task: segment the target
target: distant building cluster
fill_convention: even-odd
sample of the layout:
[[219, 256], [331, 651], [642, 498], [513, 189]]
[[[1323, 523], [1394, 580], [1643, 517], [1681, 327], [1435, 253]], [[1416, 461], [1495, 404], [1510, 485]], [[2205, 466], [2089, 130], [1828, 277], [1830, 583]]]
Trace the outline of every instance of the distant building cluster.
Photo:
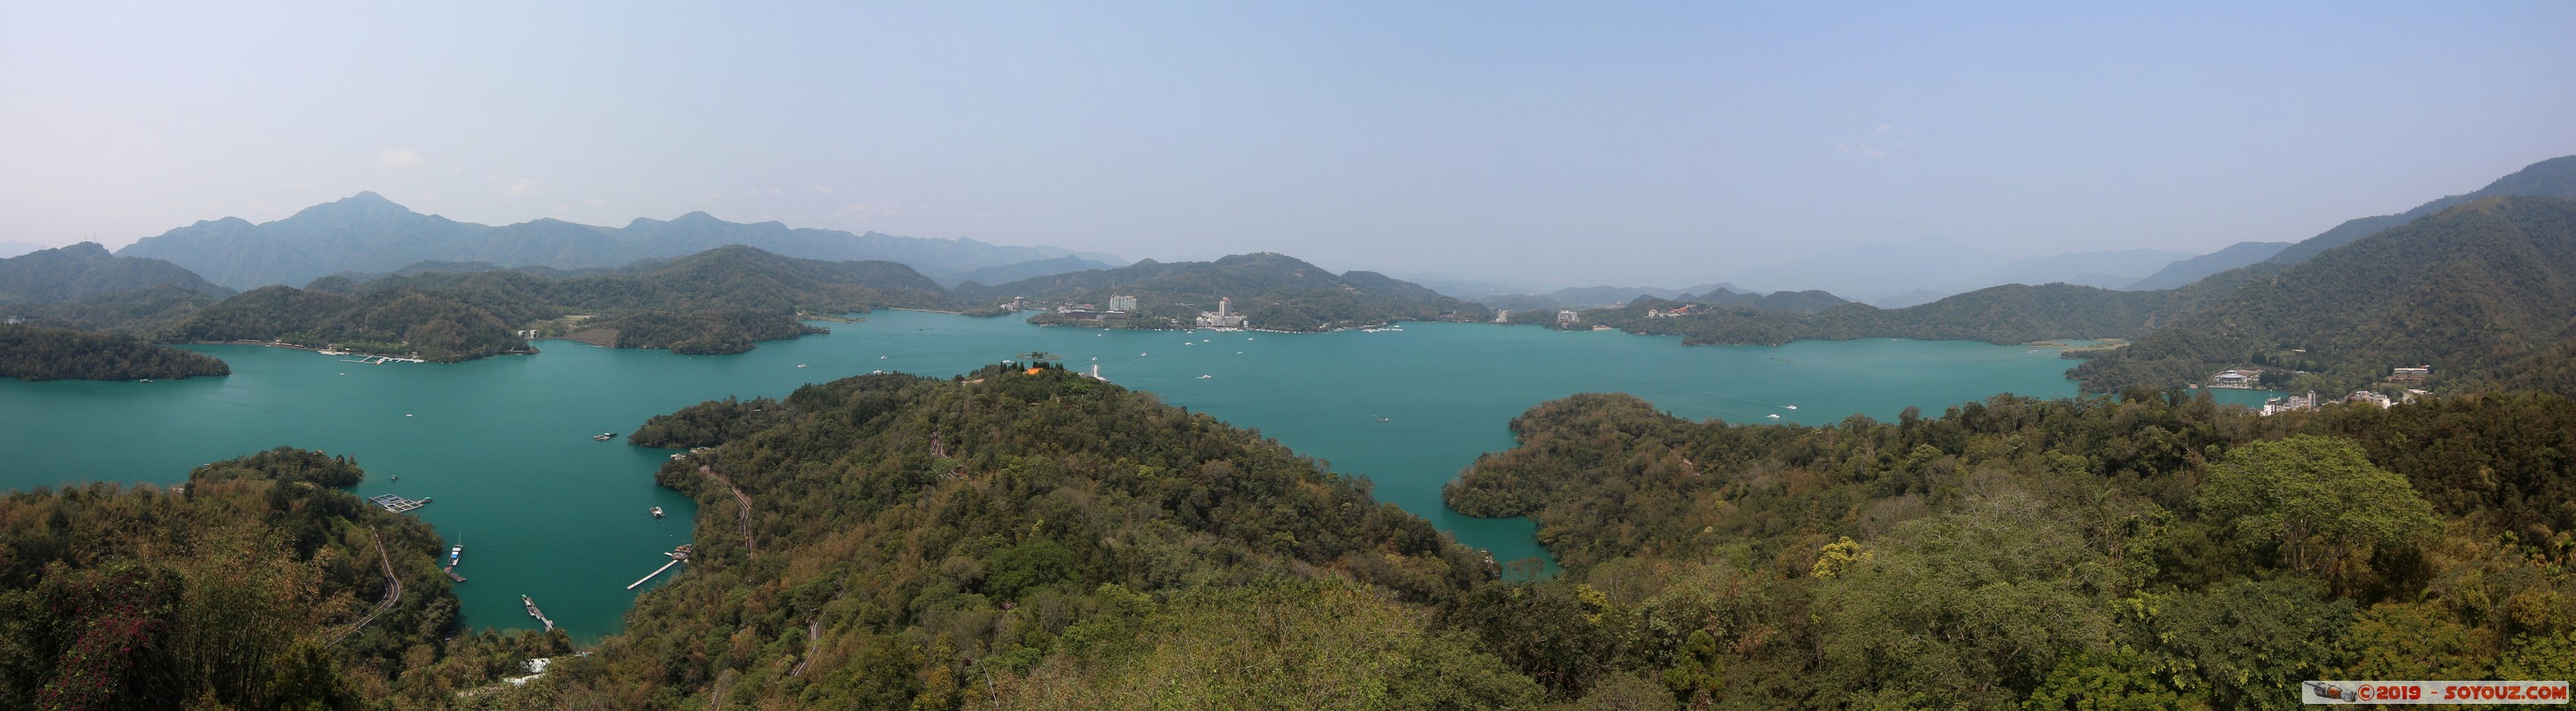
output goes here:
[[1196, 323], [1199, 327], [1214, 328], [1241, 328], [1247, 319], [1243, 316], [1234, 314], [1230, 312], [1230, 298], [1220, 297], [1218, 309], [1212, 312], [1202, 312], [1197, 318]]
[[1689, 314], [1696, 304], [1687, 304], [1669, 310], [1655, 309], [1650, 309], [1645, 316], [1650, 319], [1669, 318], [1675, 318]]
[[2423, 383], [2430, 375], [2432, 369], [2428, 366], [2420, 367], [2402, 367], [2394, 368], [2388, 380], [2394, 382]]
[[1130, 295], [1112, 295], [1109, 299], [1107, 305], [1109, 310], [1113, 311], [1130, 312], [1136, 311], [1138, 307], [1137, 297]]
[[1557, 318], [1557, 322], [1561, 325], [1570, 325], [1580, 323], [1580, 316], [1579, 312], [1572, 310], [1559, 310]]
[[2211, 388], [2252, 389], [2259, 381], [2262, 371], [2258, 369], [2230, 369], [2218, 373], [2212, 377]]
[[1509, 309], [1497, 309], [1492, 323], [1509, 323], [1509, 319], [1511, 312]]
[[2411, 402], [2419, 395], [2427, 395], [2427, 391], [2409, 389], [2402, 397], [2394, 398], [2380, 392], [2365, 390], [2357, 390], [2339, 399], [2321, 397], [2313, 390], [2304, 395], [2268, 399], [2259, 414], [2266, 416], [2291, 411], [2311, 411], [2336, 402], [2352, 405], [2375, 405], [2383, 409]]

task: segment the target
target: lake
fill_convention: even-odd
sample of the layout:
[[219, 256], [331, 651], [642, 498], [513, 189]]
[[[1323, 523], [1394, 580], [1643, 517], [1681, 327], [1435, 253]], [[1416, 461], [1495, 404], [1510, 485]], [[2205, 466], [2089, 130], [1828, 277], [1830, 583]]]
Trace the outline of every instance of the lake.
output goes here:
[[[1935, 415], [1948, 406], [2004, 392], [2051, 398], [2075, 393], [2056, 352], [1969, 342], [1868, 340], [1759, 346], [1682, 347], [1677, 338], [1473, 324], [1403, 324], [1401, 332], [1305, 334], [1100, 331], [918, 312], [882, 311], [859, 323], [832, 323], [833, 334], [767, 344], [740, 356], [687, 356], [544, 341], [539, 355], [500, 357], [459, 364], [360, 364], [308, 351], [247, 346], [188, 346], [230, 362], [232, 376], [157, 382], [0, 382], [0, 488], [21, 489], [89, 481], [179, 483], [193, 466], [285, 444], [353, 456], [369, 473], [356, 492], [434, 499], [416, 514], [465, 547], [458, 588], [468, 626], [533, 627], [517, 596], [530, 594], [559, 625], [585, 641], [616, 631], [636, 592], [622, 588], [667, 561], [661, 553], [688, 541], [697, 507], [650, 477], [669, 452], [628, 446], [622, 439], [647, 417], [722, 396], [783, 396], [799, 385], [884, 370], [944, 377], [1033, 350], [1047, 350], [1078, 371], [1097, 365], [1108, 380], [1264, 433], [1345, 473], [1372, 478], [1377, 495], [1508, 561], [1540, 555], [1529, 521], [1474, 519], [1441, 507], [1439, 489], [1480, 454], [1509, 448], [1508, 420], [1540, 402], [1583, 391], [1635, 393], [1677, 416], [1826, 425], [1856, 413], [1887, 420], [1909, 405]], [[2260, 402], [2260, 391], [2220, 391], [2222, 402]], [[603, 431], [622, 435], [611, 443], [590, 439]]]

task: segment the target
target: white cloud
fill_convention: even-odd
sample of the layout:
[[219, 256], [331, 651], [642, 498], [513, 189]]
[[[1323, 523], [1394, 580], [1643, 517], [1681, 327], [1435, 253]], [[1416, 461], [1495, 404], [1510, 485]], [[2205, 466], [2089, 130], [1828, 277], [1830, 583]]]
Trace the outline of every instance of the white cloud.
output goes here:
[[540, 184], [529, 178], [522, 177], [502, 189], [505, 194], [513, 196], [520, 196], [534, 194], [540, 190]]
[[1884, 150], [1873, 147], [1867, 144], [1855, 144], [1843, 143], [1835, 145], [1835, 150], [1839, 152], [1850, 153], [1873, 159], [1886, 157], [1889, 153]]
[[406, 148], [395, 148], [384, 151], [380, 156], [380, 164], [385, 167], [396, 168], [404, 168], [417, 166], [425, 164], [425, 159], [419, 152]]
[[817, 193], [824, 194], [829, 194], [833, 192], [833, 188], [829, 186], [817, 183], [810, 186], [811, 190]]

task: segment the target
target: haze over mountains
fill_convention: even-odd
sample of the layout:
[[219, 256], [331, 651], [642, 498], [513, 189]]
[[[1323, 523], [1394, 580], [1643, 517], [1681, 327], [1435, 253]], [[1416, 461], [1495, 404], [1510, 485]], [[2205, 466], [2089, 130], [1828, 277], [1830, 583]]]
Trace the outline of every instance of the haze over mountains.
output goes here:
[[946, 275], [993, 267], [1072, 256], [1104, 263], [1124, 263], [1116, 257], [1052, 247], [1001, 246], [965, 239], [934, 239], [789, 227], [779, 222], [733, 223], [696, 211], [668, 221], [640, 218], [619, 229], [544, 219], [502, 226], [488, 226], [417, 213], [369, 191], [351, 197], [307, 208], [284, 220], [256, 224], [237, 218], [203, 221], [140, 240], [118, 251], [119, 256], [160, 258], [184, 266], [216, 283], [242, 290], [270, 284], [298, 285], [337, 272], [388, 273], [422, 261], [484, 262], [507, 267], [536, 265], [566, 269], [619, 266], [644, 259], [678, 257], [732, 244], [757, 247], [786, 256], [833, 261], [885, 260], [902, 262], [928, 274]]

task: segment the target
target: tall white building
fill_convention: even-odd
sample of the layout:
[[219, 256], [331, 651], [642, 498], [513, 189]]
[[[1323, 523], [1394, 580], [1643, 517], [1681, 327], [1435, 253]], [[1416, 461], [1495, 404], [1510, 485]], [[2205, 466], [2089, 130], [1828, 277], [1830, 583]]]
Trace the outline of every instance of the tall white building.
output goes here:
[[1127, 295], [1113, 295], [1108, 299], [1107, 308], [1116, 311], [1136, 311], [1138, 303], [1136, 296]]
[[1242, 316], [1230, 313], [1230, 298], [1221, 297], [1218, 310], [1213, 312], [1202, 312], [1197, 319], [1197, 325], [1201, 327], [1224, 328], [1239, 328], [1243, 326], [1246, 319]]

